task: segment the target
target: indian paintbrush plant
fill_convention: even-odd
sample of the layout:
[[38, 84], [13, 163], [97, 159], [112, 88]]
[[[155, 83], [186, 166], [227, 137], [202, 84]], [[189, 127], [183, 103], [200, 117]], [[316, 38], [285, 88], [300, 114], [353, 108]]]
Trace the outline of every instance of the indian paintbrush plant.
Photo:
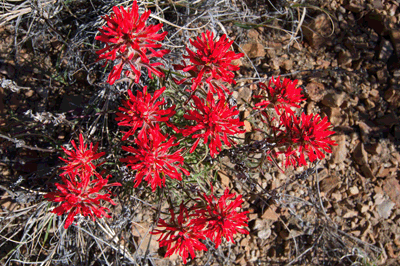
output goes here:
[[[251, 149], [252, 145], [238, 141], [246, 131], [237, 106], [227, 99], [232, 97], [231, 86], [235, 84], [235, 72], [240, 68], [232, 62], [243, 57], [243, 53], [234, 53], [232, 43], [225, 34], [219, 37], [207, 30], [191, 40], [181, 63], [173, 65], [175, 70], [166, 69], [161, 61], [169, 51], [161, 43], [168, 33], [162, 30], [163, 24], [148, 25], [149, 10], [140, 15], [138, 5], [135, 0], [130, 8], [114, 7], [112, 13], [104, 17], [106, 25], [99, 29], [100, 34], [95, 38], [106, 46], [97, 52], [99, 59], [113, 65], [106, 81], [111, 85], [120, 80], [122, 72], [134, 85], [126, 91], [127, 97], [118, 109], [115, 120], [121, 128], [119, 135], [123, 146], [119, 159], [120, 164], [130, 168], [134, 187], [150, 187], [152, 193], [164, 194], [170, 207], [161, 211], [163, 216], [155, 221], [156, 228], [150, 233], [158, 236], [159, 247], [166, 247], [166, 257], [175, 253], [182, 257], [184, 263], [196, 256], [196, 251], [207, 251], [206, 240], [211, 241], [216, 249], [225, 242], [235, 243], [234, 236], [238, 234], [249, 234], [247, 211], [242, 210], [246, 198], [225, 188], [219, 193], [213, 188], [222, 186], [214, 181], [210, 183], [208, 178], [201, 179], [192, 163], [194, 157], [196, 167], [207, 160], [217, 162], [220, 155], [231, 151]], [[331, 146], [336, 144], [330, 137], [334, 132], [330, 130], [331, 124], [319, 115], [301, 113], [300, 105], [305, 99], [295, 79], [270, 78], [269, 84], [258, 83], [262, 93], [254, 97], [254, 117], [264, 122], [269, 131], [260, 130], [265, 136], [263, 148], [269, 161], [282, 162], [284, 168], [290, 167], [307, 166], [307, 161], [313, 162], [324, 158], [326, 153], [332, 153]], [[106, 152], [97, 153], [98, 146], [85, 144], [83, 136], [79, 134], [79, 147], [71, 140], [74, 150], [63, 149], [67, 156], [61, 177], [63, 183], [56, 183], [56, 191], [44, 195], [47, 200], [61, 204], [52, 211], [58, 215], [66, 214], [65, 229], [72, 224], [76, 215], [90, 216], [96, 218], [110, 217], [110, 210], [102, 204], [106, 202], [115, 204], [108, 189], [112, 186], [126, 186], [125, 179], [117, 183], [107, 184], [110, 177], [96, 171], [102, 164], [96, 163]], [[161, 79], [167, 87], [157, 88], [141, 85], [141, 75], [147, 71], [148, 77]], [[183, 93], [183, 99], [175, 99], [176, 105], [165, 99], [166, 91]], [[173, 196], [165, 191], [175, 189], [178, 196]]]

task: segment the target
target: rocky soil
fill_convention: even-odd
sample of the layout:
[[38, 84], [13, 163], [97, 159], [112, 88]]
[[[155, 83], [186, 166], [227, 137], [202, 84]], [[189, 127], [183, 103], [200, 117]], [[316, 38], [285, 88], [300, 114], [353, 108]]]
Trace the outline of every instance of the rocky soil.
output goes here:
[[[309, 169], [288, 169], [284, 174], [272, 164], [262, 173], [253, 171], [247, 176], [242, 176], [229, 156], [221, 158], [222, 164], [217, 173], [222, 185], [243, 194], [246, 199], [245, 209], [250, 211], [249, 235], [237, 236], [236, 243], [198, 255], [189, 265], [232, 265], [400, 265], [400, 119], [400, 3], [393, 0], [334, 0], [294, 8], [302, 25], [293, 31], [299, 33], [294, 37], [283, 29], [279, 23], [267, 25], [243, 25], [227, 22], [225, 26], [228, 36], [235, 40], [235, 50], [247, 54], [239, 63], [242, 69], [236, 75], [237, 84], [233, 91], [242, 116], [247, 119], [245, 138], [252, 140], [261, 140], [253, 120], [249, 117], [251, 97], [259, 92], [255, 82], [275, 76], [297, 78], [307, 99], [303, 107], [306, 113], [320, 113], [327, 117], [334, 127], [336, 146], [328, 157]], [[18, 66], [5, 56], [0, 66], [0, 134], [5, 135], [20, 127], [20, 134], [24, 134], [19, 119], [24, 116], [25, 122], [38, 119], [43, 122], [66, 121], [62, 113], [73, 116], [92, 115], [82, 112], [79, 106], [87, 103], [96, 90], [87, 83], [87, 77], [76, 76], [87, 91], [82, 95], [83, 88], [74, 89], [72, 95], [61, 79], [53, 79], [52, 84], [43, 84], [43, 80], [51, 80], [55, 66], [53, 58], [62, 50], [62, 44], [53, 42], [54, 51], [47, 51], [48, 56], [33, 66], [29, 46], [19, 51]], [[58, 159], [48, 141], [63, 142], [70, 131], [62, 124], [53, 128], [52, 141], [37, 133], [18, 145], [36, 146], [36, 150], [13, 148], [16, 144], [5, 138], [0, 139], [2, 160], [0, 164], [3, 181], [17, 182], [18, 176], [30, 176], [24, 182], [32, 185], [34, 176], [47, 173], [46, 181], [55, 175]], [[144, 246], [155, 256], [157, 265], [181, 265], [176, 255], [168, 259], [161, 259], [165, 251], [159, 250], [157, 242], [146, 233], [151, 226], [152, 212], [137, 207], [132, 232], [138, 241], [144, 239]], [[5, 27], [2, 31], [3, 53], [8, 53], [13, 34]], [[271, 6], [256, 0], [246, 0], [246, 4], [257, 12]], [[48, 112], [48, 116], [37, 117], [17, 115], [29, 109]], [[3, 210], [18, 208], [19, 203], [1, 200]], [[1, 198], [7, 199], [7, 191]]]

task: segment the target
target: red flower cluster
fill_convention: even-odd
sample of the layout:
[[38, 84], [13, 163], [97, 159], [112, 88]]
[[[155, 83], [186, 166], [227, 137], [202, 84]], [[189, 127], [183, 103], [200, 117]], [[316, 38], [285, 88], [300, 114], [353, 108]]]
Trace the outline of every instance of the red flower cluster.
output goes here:
[[152, 97], [147, 91], [147, 87], [143, 87], [143, 92], [138, 91], [135, 97], [132, 92], [128, 90], [130, 99], [122, 103], [125, 106], [118, 109], [122, 112], [118, 113], [116, 120], [120, 121], [117, 125], [131, 127], [131, 129], [123, 136], [122, 140], [126, 140], [129, 136], [133, 135], [138, 131], [138, 135], [135, 141], [136, 147], [123, 146], [122, 149], [133, 154], [133, 156], [128, 156], [119, 160], [124, 163], [133, 170], [136, 170], [135, 185], [136, 188], [142, 182], [143, 178], [149, 183], [154, 192], [157, 187], [161, 187], [165, 186], [166, 176], [173, 179], [182, 180], [182, 175], [178, 170], [182, 171], [184, 174], [189, 175], [188, 171], [181, 167], [184, 159], [181, 155], [182, 149], [170, 153], [171, 148], [178, 145], [173, 143], [177, 138], [161, 135], [159, 123], [163, 122], [168, 126], [180, 132], [169, 120], [175, 113], [175, 106], [172, 106], [165, 110], [160, 109], [161, 105], [165, 105], [165, 100], [157, 101], [166, 88], [164, 87], [156, 91]]
[[207, 249], [205, 245], [199, 241], [205, 239], [205, 236], [200, 232], [194, 229], [190, 224], [190, 216], [188, 211], [186, 207], [182, 203], [180, 206], [180, 212], [176, 221], [175, 214], [171, 208], [170, 211], [171, 217], [169, 223], [159, 218], [158, 227], [166, 227], [162, 230], [155, 229], [151, 234], [156, 235], [161, 234], [158, 240], [160, 247], [167, 246], [167, 251], [164, 257], [167, 257], [175, 253], [179, 254], [182, 258], [185, 265], [187, 263], [187, 259], [190, 254], [193, 259], [195, 256], [195, 251], [200, 250], [206, 251]]
[[170, 51], [165, 49], [156, 51], [155, 49], [163, 47], [158, 42], [163, 40], [168, 32], [156, 33], [162, 28], [163, 24], [146, 26], [146, 21], [149, 17], [151, 12], [147, 11], [140, 16], [138, 10], [138, 6], [136, 1], [134, 1], [131, 8], [125, 9], [121, 6], [120, 8], [116, 6], [113, 7], [113, 13], [109, 16], [102, 17], [108, 23], [99, 30], [101, 34], [95, 38], [107, 45], [104, 48], [96, 52], [99, 56], [98, 60], [105, 59], [119, 62], [113, 68], [107, 80], [111, 85], [120, 78], [123, 68], [126, 63], [132, 69], [125, 71], [125, 75], [129, 77], [135, 77], [135, 82], [138, 83], [141, 75], [141, 68], [147, 68], [149, 77], [152, 78], [153, 73], [160, 78], [165, 74], [156, 67], [164, 64], [159, 62], [153, 63], [149, 62], [151, 58], [161, 58]]
[[[229, 189], [226, 189], [223, 195], [218, 199], [212, 194], [208, 196], [204, 193], [201, 199], [204, 205], [200, 205], [195, 208], [196, 215], [195, 213], [192, 223], [196, 231], [202, 231], [207, 238], [214, 242], [217, 248], [221, 243], [223, 237], [234, 244], [233, 235], [237, 233], [248, 234], [248, 231], [243, 228], [247, 226], [248, 219], [246, 215], [249, 211], [241, 212], [237, 212], [236, 209], [240, 207], [244, 201], [243, 202], [241, 194], [235, 198], [236, 194], [234, 193], [229, 193]], [[231, 200], [229, 204], [227, 202], [230, 198]]]
[[[277, 113], [280, 114], [279, 109], [283, 109], [288, 112], [293, 113], [291, 107], [299, 108], [300, 106], [297, 104], [305, 100], [302, 96], [301, 92], [301, 88], [296, 88], [297, 80], [292, 81], [292, 80], [285, 78], [282, 84], [279, 76], [276, 80], [272, 77], [269, 82], [268, 87], [263, 83], [259, 83], [261, 89], [265, 90], [268, 94], [266, 99], [256, 104], [255, 107], [262, 110], [270, 107], [274, 107]], [[254, 98], [264, 98], [266, 96], [258, 95]], [[271, 87], [271, 83], [273, 83], [275, 87]]]
[[121, 186], [119, 183], [108, 184], [109, 175], [104, 179], [99, 175], [95, 175], [91, 180], [91, 173], [87, 172], [78, 172], [77, 174], [71, 173], [60, 175], [64, 184], [55, 183], [58, 191], [47, 193], [44, 197], [48, 200], [54, 202], [63, 202], [60, 206], [56, 207], [52, 212], [60, 216], [68, 212], [68, 216], [65, 222], [64, 228], [66, 229], [73, 223], [74, 217], [78, 214], [85, 216], [91, 216], [94, 222], [95, 217], [101, 218], [103, 217], [112, 218], [108, 213], [110, 211], [107, 207], [100, 206], [100, 200], [107, 201], [114, 205], [115, 204], [110, 197], [110, 193], [102, 194], [99, 192], [104, 188], [111, 186]]
[[314, 114], [307, 115], [302, 113], [300, 117], [290, 113], [280, 115], [280, 123], [278, 128], [274, 128], [278, 141], [277, 146], [286, 147], [286, 150], [282, 152], [278, 152], [278, 154], [283, 153], [286, 157], [286, 161], [285, 165], [286, 167], [290, 165], [296, 166], [307, 165], [305, 155], [307, 155], [310, 161], [313, 162], [318, 159], [322, 159], [326, 157], [322, 150], [328, 153], [332, 152], [331, 145], [338, 145], [329, 137], [336, 132], [328, 130], [332, 126], [325, 116], [322, 120], [319, 115], [312, 115]]
[[105, 152], [98, 153], [96, 154], [98, 147], [98, 142], [93, 148], [93, 143], [90, 143], [89, 149], [84, 142], [82, 134], [80, 134], [79, 139], [80, 143], [78, 148], [74, 140], [71, 141], [72, 146], [76, 151], [72, 150], [68, 150], [63, 147], [61, 147], [65, 153], [69, 157], [66, 159], [59, 157], [63, 161], [68, 164], [60, 168], [66, 171], [60, 175], [65, 175], [69, 173], [73, 175], [77, 173], [85, 172], [90, 173], [94, 173], [96, 168], [101, 165], [94, 165], [93, 162], [94, 161], [105, 155]]
[[170, 153], [169, 148], [179, 145], [173, 143], [175, 140], [174, 136], [164, 143], [165, 138], [162, 134], [153, 133], [153, 139], [146, 139], [139, 137], [135, 140], [137, 148], [123, 146], [122, 149], [135, 155], [120, 159], [121, 162], [127, 163], [127, 166], [137, 171], [134, 188], [137, 187], [141, 182], [143, 178], [151, 185], [152, 191], [155, 191], [156, 187], [160, 187], [165, 186], [165, 178], [168, 176], [173, 179], [182, 180], [181, 174], [177, 170], [181, 170], [184, 174], [189, 175], [190, 173], [182, 167], [184, 158], [181, 155], [182, 149], [178, 150], [173, 153]]
[[111, 198], [109, 193], [104, 194], [100, 193], [101, 189], [111, 186], [120, 186], [120, 183], [107, 184], [110, 175], [105, 178], [95, 171], [96, 165], [92, 162], [105, 154], [101, 153], [96, 154], [97, 148], [97, 143], [94, 148], [91, 142], [89, 150], [84, 143], [82, 133], [79, 137], [80, 141], [79, 149], [76, 145], [74, 141], [70, 142], [77, 151], [69, 151], [64, 148], [63, 149], [70, 159], [62, 159], [68, 164], [60, 169], [66, 170], [60, 175], [64, 184], [55, 183], [58, 191], [47, 193], [44, 197], [50, 201], [55, 202], [63, 202], [60, 206], [56, 207], [52, 212], [58, 215], [69, 213], [64, 226], [66, 230], [72, 223], [76, 214], [81, 214], [84, 216], [91, 216], [93, 220], [97, 217], [100, 218], [105, 217], [110, 218], [109, 209], [100, 205], [101, 200], [109, 202], [115, 205]]
[[238, 212], [236, 208], [240, 208], [243, 202], [241, 196], [237, 197], [235, 193], [230, 193], [227, 188], [220, 199], [212, 195], [201, 194], [198, 200], [198, 204], [189, 210], [181, 203], [179, 216], [177, 221], [175, 221], [175, 214], [170, 209], [171, 217], [170, 223], [166, 223], [162, 218], [158, 221], [158, 227], [166, 227], [162, 230], [155, 229], [151, 234], [162, 234], [158, 240], [160, 247], [167, 246], [166, 258], [174, 253], [178, 253], [186, 264], [189, 253], [193, 259], [195, 256], [194, 251], [199, 250], [207, 250], [204, 244], [199, 241], [203, 239], [208, 238], [215, 243], [217, 249], [220, 244], [223, 237], [234, 244], [233, 235], [237, 233], [248, 234], [248, 231], [243, 228], [247, 226], [248, 217], [245, 215], [249, 212]]
[[154, 133], [159, 134], [159, 123], [164, 122], [169, 126], [175, 129], [177, 128], [167, 121], [175, 114], [175, 105], [172, 106], [165, 110], [161, 110], [160, 107], [165, 104], [165, 100], [157, 101], [161, 94], [165, 91], [165, 87], [164, 87], [154, 92], [153, 98], [147, 91], [147, 86], [145, 86], [142, 92], [138, 91], [136, 96], [128, 89], [129, 100], [123, 102], [124, 107], [120, 107], [117, 109], [121, 112], [116, 113], [117, 117], [115, 121], [119, 121], [118, 125], [132, 128], [123, 136], [122, 140], [125, 140], [132, 135], [140, 128], [138, 137], [145, 140]]
[[[176, 70], [181, 70], [190, 74], [192, 83], [191, 90], [194, 92], [197, 88], [205, 82], [210, 85], [211, 90], [214, 92], [221, 87], [229, 94], [229, 90], [220, 82], [223, 81], [231, 84], [235, 84], [233, 71], [239, 70], [238, 66], [232, 64], [232, 61], [242, 57], [244, 53], [235, 54], [235, 51], [228, 51], [233, 42], [227, 39], [226, 35], [224, 35], [217, 41], [214, 40], [214, 33], [207, 31], [203, 33], [194, 40], [190, 40], [190, 43], [198, 50], [195, 52], [186, 47], [187, 54], [182, 57], [189, 59], [191, 64], [187, 65], [185, 61], [182, 61], [182, 65], [174, 65]], [[179, 81], [175, 81], [179, 84], [183, 83], [186, 79]]]
[[243, 133], [246, 131], [238, 129], [245, 124], [238, 119], [239, 111], [234, 107], [230, 107], [226, 101], [225, 97], [221, 92], [219, 101], [216, 103], [210, 90], [207, 96], [206, 102], [196, 96], [192, 97], [194, 103], [193, 110], [188, 110], [184, 117], [185, 119], [192, 120], [197, 123], [193, 126], [187, 126], [182, 132], [185, 137], [193, 133], [200, 132], [193, 135], [192, 138], [197, 138], [193, 146], [190, 151], [191, 153], [195, 150], [201, 139], [199, 138], [204, 138], [205, 145], [209, 140], [210, 155], [213, 157], [221, 151], [222, 143], [221, 138], [228, 147], [236, 143], [227, 135], [232, 135], [238, 133]]

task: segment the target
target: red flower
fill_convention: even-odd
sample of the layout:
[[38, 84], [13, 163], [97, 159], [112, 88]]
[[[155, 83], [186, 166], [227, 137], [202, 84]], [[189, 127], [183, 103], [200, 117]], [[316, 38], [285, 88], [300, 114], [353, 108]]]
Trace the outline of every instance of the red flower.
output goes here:
[[96, 154], [98, 147], [98, 142], [93, 148], [93, 143], [90, 143], [89, 150], [86, 143], [85, 145], [82, 134], [80, 134], [79, 139], [80, 143], [78, 148], [73, 139], [71, 142], [72, 146], [76, 151], [72, 150], [70, 151], [63, 147], [62, 148], [68, 157], [67, 159], [59, 158], [68, 164], [60, 168], [66, 171], [60, 175], [69, 174], [67, 173], [73, 174], [77, 172], [86, 172], [90, 173], [94, 172], [97, 166], [93, 164], [93, 161], [98, 159], [106, 153], [104, 152], [98, 153]]
[[112, 85], [116, 80], [120, 78], [124, 65], [128, 64], [132, 70], [125, 71], [125, 75], [129, 77], [135, 77], [135, 82], [138, 83], [141, 75], [141, 67], [147, 68], [149, 77], [152, 78], [152, 73], [160, 77], [165, 74], [156, 67], [164, 64], [159, 62], [155, 63], [150, 63], [150, 59], [154, 57], [162, 58], [166, 54], [170, 52], [169, 50], [160, 50], [156, 51], [157, 48], [161, 48], [161, 44], [155, 43], [163, 40], [168, 32], [156, 33], [161, 29], [163, 24], [146, 26], [146, 21], [149, 17], [151, 12], [147, 11], [140, 16], [138, 10], [138, 6], [136, 1], [134, 1], [131, 8], [125, 10], [124, 7], [113, 6], [113, 13], [109, 16], [102, 17], [108, 23], [99, 30], [101, 34], [95, 38], [107, 45], [104, 48], [96, 52], [99, 56], [98, 60], [105, 59], [119, 62], [113, 68], [108, 78], [107, 82]]
[[308, 165], [305, 159], [305, 155], [307, 155], [310, 161], [313, 162], [318, 159], [323, 159], [325, 155], [323, 151], [330, 153], [332, 152], [331, 145], [338, 145], [329, 137], [336, 132], [328, 130], [331, 126], [330, 122], [328, 122], [327, 117], [321, 118], [318, 114], [314, 116], [313, 114], [307, 115], [302, 113], [300, 117], [290, 113], [280, 115], [280, 124], [278, 128], [274, 128], [276, 132], [276, 137], [278, 140], [278, 146], [287, 146], [286, 151], [277, 153], [284, 153], [286, 157], [286, 161], [285, 166], [293, 165], [295, 166]]
[[230, 194], [227, 188], [219, 199], [212, 195], [207, 196], [204, 192], [201, 200], [203, 200], [205, 204], [201, 204], [195, 208], [196, 215], [191, 215], [198, 218], [193, 218], [190, 224], [193, 225], [195, 231], [202, 231], [205, 235], [207, 237], [214, 242], [217, 249], [221, 242], [223, 237], [234, 244], [233, 235], [237, 233], [248, 234], [249, 232], [243, 228], [247, 226], [248, 218], [246, 215], [249, 211], [242, 212], [238, 212], [236, 208], [240, 208], [243, 202], [241, 194], [237, 198], [235, 193]]
[[[267, 99], [255, 104], [256, 108], [263, 110], [271, 106], [275, 108], [278, 114], [280, 114], [279, 109], [284, 109], [289, 112], [294, 113], [289, 107], [294, 107], [298, 108], [301, 107], [297, 104], [305, 100], [305, 98], [302, 98], [301, 89], [296, 87], [298, 80], [293, 81], [289, 79], [285, 78], [282, 84], [279, 76], [276, 80], [272, 77], [269, 82], [268, 87], [263, 83], [259, 83], [260, 87], [268, 93]], [[258, 95], [254, 98], [263, 98], [266, 96]], [[271, 87], [271, 83], [274, 83], [274, 87]]]
[[56, 207], [52, 212], [60, 216], [65, 213], [69, 213], [64, 226], [65, 230], [71, 225], [76, 215], [81, 214], [84, 216], [91, 216], [94, 221], [96, 217], [100, 218], [105, 217], [110, 218], [111, 216], [106, 212], [110, 212], [108, 208], [100, 206], [100, 200], [107, 201], [114, 205], [115, 204], [110, 197], [110, 194], [101, 194], [100, 189], [110, 186], [120, 186], [120, 183], [107, 184], [109, 176], [104, 179], [99, 174], [95, 175], [93, 180], [91, 180], [91, 172], [82, 171], [75, 173], [69, 172], [68, 174], [60, 175], [64, 184], [55, 183], [58, 191], [48, 193], [44, 196], [48, 201], [57, 202], [63, 202], [60, 206]]
[[192, 227], [189, 223], [189, 214], [187, 210], [182, 203], [180, 206], [180, 212], [176, 221], [175, 215], [172, 209], [170, 209], [171, 218], [169, 223], [159, 218], [158, 227], [166, 227], [162, 230], [156, 229], [150, 233], [156, 235], [161, 234], [158, 240], [160, 247], [167, 246], [167, 251], [164, 257], [167, 257], [175, 253], [179, 254], [182, 258], [185, 265], [187, 263], [187, 259], [190, 253], [192, 258], [195, 258], [195, 250], [202, 250], [206, 251], [207, 249], [205, 245], [198, 240], [205, 239], [203, 234]]
[[133, 135], [138, 128], [141, 128], [139, 134], [139, 138], [145, 139], [154, 132], [158, 132], [158, 125], [160, 122], [164, 122], [169, 126], [177, 130], [179, 130], [167, 121], [175, 114], [175, 105], [172, 106], [165, 110], [161, 110], [159, 106], [165, 105], [165, 100], [157, 101], [166, 88], [164, 87], [154, 92], [153, 98], [147, 91], [147, 85], [143, 89], [143, 93], [138, 90], [136, 98], [130, 90], [128, 90], [129, 100], [123, 102], [124, 107], [119, 107], [119, 113], [116, 113], [117, 116], [116, 121], [120, 121], [117, 125], [131, 127], [131, 129], [123, 136], [122, 140], [126, 140], [129, 136]]
[[181, 154], [182, 149], [178, 150], [173, 153], [170, 153], [169, 149], [174, 146], [178, 146], [178, 143], [174, 144], [175, 137], [170, 138], [167, 142], [162, 143], [165, 139], [164, 135], [152, 133], [153, 139], [145, 139], [138, 137], [135, 141], [137, 148], [123, 146], [122, 149], [135, 155], [124, 158], [121, 158], [120, 161], [125, 163], [137, 172], [134, 182], [136, 187], [141, 183], [143, 178], [151, 185], [152, 191], [155, 191], [156, 187], [160, 187], [165, 186], [165, 178], [168, 176], [173, 179], [182, 180], [182, 175], [177, 170], [181, 170], [184, 174], [189, 175], [190, 173], [181, 166], [184, 160]]
[[[235, 51], [228, 51], [233, 42], [228, 40], [224, 34], [218, 41], [214, 41], [214, 34], [209, 31], [206, 31], [194, 40], [190, 40], [190, 43], [198, 50], [195, 52], [186, 47], [187, 55], [182, 57], [189, 59], [191, 64], [187, 65], [185, 61], [181, 61], [183, 65], [174, 65], [175, 69], [190, 73], [192, 80], [191, 90], [195, 91], [197, 87], [205, 82], [209, 84], [213, 92], [215, 92], [214, 87], [216, 83], [218, 88], [220, 87], [224, 88], [227, 93], [230, 93], [228, 89], [222, 85], [221, 80], [230, 84], [235, 84], [233, 71], [239, 70], [238, 66], [232, 64], [232, 60], [240, 59], [244, 53], [235, 54]], [[183, 83], [186, 79], [185, 79], [177, 83]]]
[[235, 142], [227, 136], [239, 133], [243, 133], [246, 131], [238, 129], [245, 124], [238, 119], [239, 111], [234, 107], [230, 108], [223, 94], [219, 94], [220, 100], [216, 103], [210, 90], [207, 96], [206, 103], [201, 99], [196, 96], [193, 96], [195, 106], [193, 106], [194, 110], [189, 110], [184, 116], [185, 119], [197, 121], [195, 126], [186, 126], [186, 129], [182, 130], [183, 135], [187, 136], [195, 132], [200, 132], [191, 137], [197, 139], [190, 151], [191, 154], [196, 148], [201, 138], [204, 138], [204, 143], [209, 142], [210, 153], [212, 157], [220, 152], [222, 147], [221, 138], [226, 145], [230, 147]]

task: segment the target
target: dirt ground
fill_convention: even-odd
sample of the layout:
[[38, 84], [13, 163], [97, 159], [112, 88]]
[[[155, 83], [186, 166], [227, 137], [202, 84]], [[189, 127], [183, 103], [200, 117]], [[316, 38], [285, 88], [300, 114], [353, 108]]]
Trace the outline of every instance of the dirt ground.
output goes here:
[[[234, 42], [234, 51], [246, 53], [238, 63], [241, 68], [236, 74], [237, 83], [232, 90], [242, 117], [247, 118], [245, 138], [247, 142], [261, 140], [262, 136], [255, 130], [256, 124], [249, 114], [252, 110], [248, 103], [258, 93], [257, 82], [279, 76], [297, 79], [307, 99], [303, 107], [306, 113], [319, 113], [328, 117], [336, 133], [333, 137], [337, 144], [327, 158], [308, 168], [288, 169], [283, 173], [272, 164], [265, 166], [263, 173], [253, 170], [244, 175], [234, 158], [226, 156], [220, 158], [222, 163], [215, 170], [222, 185], [242, 194], [246, 200], [244, 209], [249, 211], [249, 235], [237, 235], [235, 244], [227, 244], [218, 249], [201, 252], [188, 265], [400, 265], [400, 119], [400, 11], [398, 0], [335, 0], [300, 4], [277, 1], [246, 0], [242, 4], [232, 3], [256, 18], [231, 19], [226, 15], [213, 25], [219, 34], [226, 33]], [[0, 32], [0, 186], [2, 223], [5, 227], [5, 214], [37, 205], [57, 174], [61, 145], [68, 143], [74, 131], [99, 132], [96, 138], [109, 152], [116, 142], [114, 133], [118, 127], [113, 120], [112, 110], [116, 109], [125, 84], [120, 84], [111, 89], [104, 84], [104, 71], [99, 64], [93, 65], [96, 59], [94, 44], [79, 43], [79, 26], [74, 23], [86, 14], [76, 12], [78, 4], [86, 7], [85, 3], [77, 1], [75, 6], [58, 5], [64, 9], [53, 18], [42, 14], [38, 23], [32, 18], [18, 22], [14, 19], [3, 25]], [[120, 207], [121, 216], [129, 212], [128, 222], [136, 240], [145, 242], [141, 252], [153, 256], [147, 265], [181, 265], [181, 260], [176, 256], [163, 259], [165, 252], [148, 233], [154, 218], [152, 210], [137, 202], [136, 208], [127, 211], [125, 207]], [[181, 15], [186, 6], [176, 5], [176, 12], [169, 10], [164, 17], [172, 23], [182, 25], [194, 18]], [[86, 63], [81, 65], [72, 55], [67, 42], [60, 41], [59, 34], [74, 42], [74, 49], [81, 51], [75, 56]], [[17, 244], [11, 243], [1, 248], [1, 263], [6, 263], [7, 255]], [[34, 21], [47, 30], [36, 28], [36, 32], [44, 32], [43, 36], [34, 36], [29, 31], [29, 21]], [[199, 14], [203, 14], [213, 1], [196, 1]], [[182, 39], [197, 35], [201, 30], [175, 33]], [[191, 26], [201, 27], [207, 23], [207, 18], [202, 18]], [[148, 192], [139, 190], [136, 198], [146, 198]], [[169, 56], [177, 62], [181, 61], [174, 51]], [[165, 27], [172, 33], [177, 30], [164, 22]], [[20, 217], [18, 221], [25, 226], [30, 223]], [[88, 18], [95, 17], [94, 12], [88, 12]], [[220, 9], [229, 11], [230, 4]], [[20, 29], [16, 31], [16, 23], [20, 23]], [[93, 28], [99, 27], [93, 19]], [[99, 259], [95, 264], [87, 265], [102, 265]], [[15, 261], [9, 264], [24, 265]], [[101, 92], [109, 98], [100, 97]], [[95, 0], [93, 5], [102, 3]]]

